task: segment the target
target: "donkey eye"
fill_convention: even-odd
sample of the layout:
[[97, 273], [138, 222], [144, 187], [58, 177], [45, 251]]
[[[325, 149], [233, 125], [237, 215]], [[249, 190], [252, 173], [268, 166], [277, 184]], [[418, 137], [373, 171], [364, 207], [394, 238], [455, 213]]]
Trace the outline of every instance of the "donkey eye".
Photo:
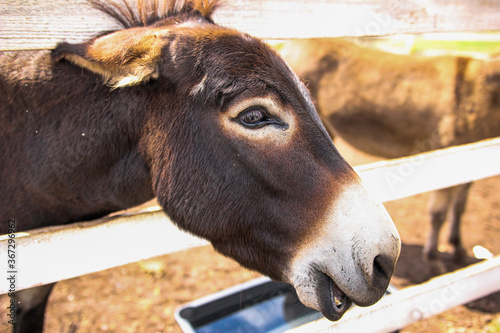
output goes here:
[[261, 108], [253, 107], [252, 107], [241, 112], [238, 116], [239, 122], [246, 126], [254, 126], [261, 122], [265, 120], [266, 118], [265, 112]]
[[254, 106], [249, 108], [248, 108], [239, 113], [235, 120], [245, 127], [254, 129], [263, 127], [263, 126], [271, 124], [280, 125], [284, 125], [283, 121], [279, 119], [270, 117], [267, 112], [265, 108], [261, 106]]

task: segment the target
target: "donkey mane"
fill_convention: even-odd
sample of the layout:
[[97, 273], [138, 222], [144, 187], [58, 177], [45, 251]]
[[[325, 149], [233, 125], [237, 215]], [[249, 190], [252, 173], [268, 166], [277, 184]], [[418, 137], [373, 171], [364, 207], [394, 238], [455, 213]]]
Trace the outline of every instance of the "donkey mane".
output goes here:
[[[111, 0], [88, 0], [89, 4], [93, 7], [107, 14], [116, 20], [126, 29], [134, 27], [143, 27], [155, 25], [159, 26], [174, 23], [179, 23], [194, 17], [198, 17], [203, 18], [209, 22], [213, 23], [211, 16], [220, 4], [220, 0], [138, 0], [132, 1], [137, 3], [136, 8], [131, 5], [128, 0], [121, 0], [121, 4], [115, 2]], [[168, 19], [176, 16], [175, 22], [171, 22]]]

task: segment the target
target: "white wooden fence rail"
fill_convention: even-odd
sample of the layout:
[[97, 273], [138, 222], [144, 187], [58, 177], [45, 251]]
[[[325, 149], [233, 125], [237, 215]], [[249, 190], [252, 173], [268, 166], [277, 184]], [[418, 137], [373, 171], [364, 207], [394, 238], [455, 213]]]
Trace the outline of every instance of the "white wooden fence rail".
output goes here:
[[418, 194], [469, 182], [493, 176], [500, 174], [500, 138], [495, 138], [467, 145], [460, 146], [424, 153], [403, 158], [377, 162], [354, 167], [355, 171], [359, 174], [367, 188], [372, 191], [372, 195], [382, 202], [390, 201]]

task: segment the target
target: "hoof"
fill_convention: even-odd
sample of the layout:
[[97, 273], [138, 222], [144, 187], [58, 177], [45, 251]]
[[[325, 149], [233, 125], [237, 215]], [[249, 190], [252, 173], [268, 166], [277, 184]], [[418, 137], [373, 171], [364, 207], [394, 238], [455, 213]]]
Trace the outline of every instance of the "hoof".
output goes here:
[[447, 272], [448, 271], [446, 267], [441, 259], [439, 251], [428, 251], [424, 249], [422, 256], [423, 261], [427, 264], [428, 272], [428, 276], [435, 276], [443, 274]]
[[452, 252], [453, 260], [458, 263], [463, 263], [467, 257], [467, 251], [461, 246], [457, 246], [456, 248], [455, 246], [453, 253]]

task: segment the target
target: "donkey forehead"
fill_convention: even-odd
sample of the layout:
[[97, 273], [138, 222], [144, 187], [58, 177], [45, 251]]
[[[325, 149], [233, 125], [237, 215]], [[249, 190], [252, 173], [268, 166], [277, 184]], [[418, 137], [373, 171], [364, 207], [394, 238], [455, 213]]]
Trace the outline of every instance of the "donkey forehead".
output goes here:
[[175, 65], [189, 64], [193, 70], [207, 74], [211, 77], [222, 77], [230, 79], [235, 79], [243, 77], [248, 78], [260, 76], [262, 79], [274, 81], [280, 76], [290, 77], [291, 70], [271, 48], [260, 40], [234, 30], [213, 25], [207, 24], [188, 26], [184, 23], [169, 33], [168, 54]]
[[191, 87], [191, 95], [206, 94], [217, 94], [231, 100], [245, 92], [250, 92], [254, 96], [274, 95], [285, 103], [294, 104], [311, 113], [319, 121], [309, 93], [303, 84], [284, 61], [265, 43], [255, 38], [230, 29], [210, 25], [193, 29], [184, 29], [179, 38], [170, 43], [169, 50], [171, 57], [177, 62], [186, 61], [190, 69], [198, 75]]

